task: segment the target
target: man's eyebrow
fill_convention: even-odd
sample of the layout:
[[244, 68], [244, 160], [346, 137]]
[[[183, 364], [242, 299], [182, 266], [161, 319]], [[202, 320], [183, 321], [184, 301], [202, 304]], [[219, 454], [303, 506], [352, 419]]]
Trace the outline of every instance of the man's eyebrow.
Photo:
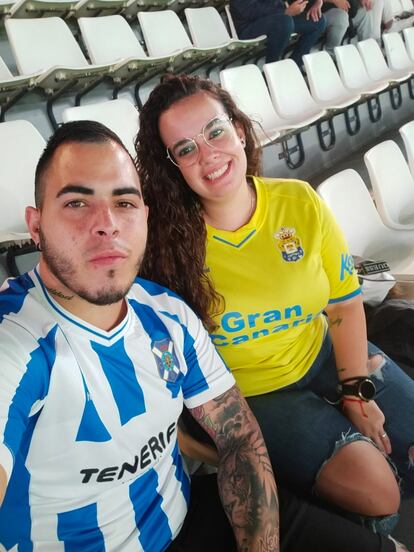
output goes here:
[[57, 193], [57, 198], [65, 194], [73, 193], [77, 193], [87, 195], [92, 195], [94, 194], [94, 190], [85, 186], [74, 184], [69, 184], [65, 186]]
[[119, 196], [128, 194], [132, 194], [136, 195], [140, 198], [142, 198], [142, 195], [139, 189], [135, 187], [131, 186], [130, 187], [126, 187], [118, 188], [114, 189], [112, 193], [113, 196]]
[[[68, 184], [61, 189], [57, 194], [57, 198], [63, 195], [73, 193], [81, 194], [86, 195], [94, 195], [95, 191], [91, 188], [82, 185], [74, 184]], [[138, 188], [132, 186], [128, 187], [115, 188], [112, 192], [112, 196], [120, 196], [128, 194], [132, 194], [136, 195], [140, 198], [142, 198], [142, 194]]]

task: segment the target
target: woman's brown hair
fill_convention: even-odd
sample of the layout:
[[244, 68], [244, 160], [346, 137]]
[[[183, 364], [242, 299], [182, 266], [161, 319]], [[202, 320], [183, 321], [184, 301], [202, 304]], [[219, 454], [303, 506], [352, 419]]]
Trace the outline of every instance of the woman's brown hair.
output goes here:
[[169, 109], [177, 101], [201, 92], [207, 93], [222, 104], [228, 116], [244, 130], [246, 143], [245, 147], [248, 175], [257, 175], [259, 171], [261, 154], [250, 119], [238, 109], [230, 94], [211, 81], [197, 76], [175, 76], [167, 75], [151, 93], [140, 113], [140, 127], [135, 144], [137, 156], [136, 161], [141, 181], [145, 202], [149, 207], [149, 237], [146, 251], [140, 274], [144, 277], [155, 281], [171, 289], [183, 297], [203, 321], [210, 331], [215, 325], [212, 317], [219, 312], [221, 305], [221, 297], [215, 290], [205, 271], [206, 243], [206, 232], [202, 205], [198, 197], [187, 184], [180, 171], [167, 157], [166, 148], [161, 139], [159, 129], [159, 119], [162, 113]]

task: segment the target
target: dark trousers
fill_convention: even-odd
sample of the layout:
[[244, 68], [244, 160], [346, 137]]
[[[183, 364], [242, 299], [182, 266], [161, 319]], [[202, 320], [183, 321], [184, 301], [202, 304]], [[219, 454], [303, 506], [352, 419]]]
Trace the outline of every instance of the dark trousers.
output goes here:
[[298, 39], [293, 49], [291, 57], [299, 66], [302, 66], [302, 56], [309, 53], [311, 48], [317, 41], [325, 29], [326, 25], [324, 17], [317, 21], [307, 20], [305, 14], [301, 14], [293, 17], [286, 15], [281, 11], [258, 19], [243, 26], [238, 32], [239, 38], [244, 39], [255, 38], [260, 35], [267, 34], [267, 40], [266, 63], [277, 61], [281, 59], [289, 43], [291, 34], [295, 32], [299, 34]]
[[[395, 552], [395, 547], [392, 542], [332, 512], [302, 500], [284, 489], [279, 489], [280, 519], [281, 552]], [[224, 513], [218, 494], [216, 475], [193, 476], [189, 511], [179, 535], [166, 552], [238, 552], [230, 525]]]

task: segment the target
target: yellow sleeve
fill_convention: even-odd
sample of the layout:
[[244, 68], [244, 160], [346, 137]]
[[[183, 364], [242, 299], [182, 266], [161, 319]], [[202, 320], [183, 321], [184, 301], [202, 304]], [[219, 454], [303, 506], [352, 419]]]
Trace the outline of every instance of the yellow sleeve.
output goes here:
[[316, 199], [318, 206], [322, 236], [321, 251], [323, 265], [330, 284], [330, 293], [329, 304], [335, 303], [349, 299], [361, 293], [361, 290], [354, 266], [353, 258], [349, 250], [345, 237], [335, 219], [333, 214], [325, 202], [315, 193]]

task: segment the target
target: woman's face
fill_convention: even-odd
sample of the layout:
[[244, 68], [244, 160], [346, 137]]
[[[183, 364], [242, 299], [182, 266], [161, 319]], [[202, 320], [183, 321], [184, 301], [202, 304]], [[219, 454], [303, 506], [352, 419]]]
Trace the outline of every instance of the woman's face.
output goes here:
[[225, 122], [227, 115], [222, 104], [205, 92], [200, 92], [194, 95], [184, 98], [174, 104], [159, 117], [159, 131], [165, 146], [169, 148], [170, 154], [178, 164], [178, 168], [189, 186], [200, 198], [203, 204], [219, 201], [230, 197], [236, 188], [246, 182], [247, 163], [243, 144], [244, 132], [240, 125]]

